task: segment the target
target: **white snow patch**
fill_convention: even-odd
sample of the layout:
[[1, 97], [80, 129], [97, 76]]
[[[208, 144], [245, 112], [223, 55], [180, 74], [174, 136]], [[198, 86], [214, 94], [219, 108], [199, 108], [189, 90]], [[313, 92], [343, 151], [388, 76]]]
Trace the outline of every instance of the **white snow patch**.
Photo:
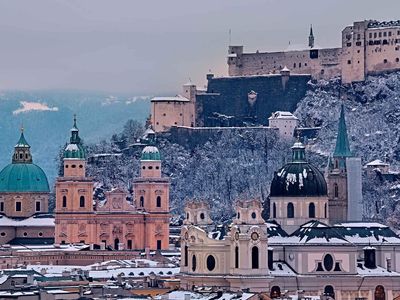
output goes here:
[[15, 115], [31, 111], [57, 111], [59, 110], [58, 107], [49, 107], [47, 104], [38, 102], [20, 101], [21, 107], [13, 111], [14, 116]]

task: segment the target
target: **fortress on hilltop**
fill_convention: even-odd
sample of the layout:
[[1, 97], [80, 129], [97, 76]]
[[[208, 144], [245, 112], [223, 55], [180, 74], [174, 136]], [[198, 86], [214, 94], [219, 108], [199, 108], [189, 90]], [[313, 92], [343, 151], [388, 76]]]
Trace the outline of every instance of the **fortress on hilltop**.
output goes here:
[[348, 83], [365, 80], [366, 75], [400, 69], [400, 21], [393, 21], [381, 22], [370, 20], [353, 22], [353, 25], [347, 26], [342, 30], [342, 46], [337, 48], [321, 48], [315, 45], [313, 31], [311, 26], [307, 46], [297, 48], [290, 45], [287, 50], [279, 52], [266, 52], [244, 53], [244, 46], [229, 46], [228, 61], [228, 76], [245, 76], [271, 74], [279, 73], [285, 66], [294, 74], [309, 74], [315, 79], [329, 79], [340, 75], [343, 83]]

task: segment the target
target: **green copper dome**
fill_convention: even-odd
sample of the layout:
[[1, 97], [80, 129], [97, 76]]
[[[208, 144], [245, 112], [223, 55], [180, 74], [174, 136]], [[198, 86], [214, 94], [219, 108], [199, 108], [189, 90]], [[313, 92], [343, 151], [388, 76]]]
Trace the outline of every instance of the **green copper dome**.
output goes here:
[[0, 173], [0, 192], [49, 192], [50, 190], [47, 178], [43, 170], [38, 166], [32, 163], [32, 159], [30, 151], [30, 147], [25, 138], [22, 129], [21, 131], [21, 135], [19, 140], [15, 146], [11, 164], [7, 165]]
[[50, 192], [48, 181], [46, 176], [43, 170], [38, 166], [34, 164], [30, 163], [23, 164], [22, 162], [17, 164], [10, 164], [3, 169], [0, 173], [0, 192]]
[[146, 146], [143, 150], [141, 156], [141, 160], [154, 161], [159, 161], [161, 160], [161, 156], [159, 151], [157, 147], [153, 146]]
[[64, 151], [64, 158], [81, 159], [85, 159], [86, 155], [85, 150], [81, 142], [81, 140], [79, 136], [79, 131], [76, 124], [76, 116], [74, 116], [74, 124], [72, 130], [71, 128], [71, 133], [70, 142], [67, 146]]

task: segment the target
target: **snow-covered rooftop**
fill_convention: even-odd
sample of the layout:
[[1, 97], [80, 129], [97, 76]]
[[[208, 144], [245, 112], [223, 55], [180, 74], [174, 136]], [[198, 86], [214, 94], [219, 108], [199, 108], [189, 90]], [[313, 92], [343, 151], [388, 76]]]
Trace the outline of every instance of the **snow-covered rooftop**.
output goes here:
[[366, 164], [365, 166], [373, 166], [371, 167], [380, 166], [389, 166], [389, 164], [384, 162], [381, 160], [379, 159], [375, 159], [377, 160], [374, 160]]
[[38, 226], [43, 227], [53, 227], [55, 226], [54, 221], [54, 217], [37, 217], [33, 216], [26, 219], [20, 220], [9, 218], [5, 216], [0, 216], [0, 226], [5, 227], [34, 227]]
[[268, 118], [271, 120], [272, 119], [286, 119], [297, 120], [299, 119], [290, 112], [286, 111], [277, 111], [273, 113], [272, 112], [272, 116]]

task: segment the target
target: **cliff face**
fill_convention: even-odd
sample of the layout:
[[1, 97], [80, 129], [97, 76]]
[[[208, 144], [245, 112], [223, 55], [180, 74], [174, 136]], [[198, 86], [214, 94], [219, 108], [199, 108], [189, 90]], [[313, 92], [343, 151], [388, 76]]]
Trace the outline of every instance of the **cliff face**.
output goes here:
[[[269, 131], [245, 129], [237, 130], [220, 130], [211, 138], [202, 139], [201, 143], [175, 143], [167, 136], [159, 140], [159, 148], [162, 154], [164, 175], [171, 177], [171, 206], [174, 212], [182, 212], [184, 200], [193, 198], [209, 200], [214, 216], [219, 220], [228, 219], [232, 212], [232, 204], [236, 199], [254, 197], [259, 197], [263, 200], [267, 199], [273, 174], [290, 158], [290, 148], [293, 142], [279, 140], [275, 131]], [[338, 81], [321, 81], [316, 84], [308, 84], [308, 90], [303, 99], [299, 101], [295, 114], [300, 119], [303, 126], [322, 126], [313, 145], [307, 148], [307, 159], [322, 170], [326, 167], [328, 157], [333, 150], [337, 131], [340, 103], [338, 89], [345, 98], [346, 118], [351, 148], [355, 155], [361, 157], [364, 164], [375, 159], [387, 159], [394, 170], [399, 169], [400, 161], [400, 148], [398, 144], [400, 135], [400, 72], [370, 77], [364, 82], [342, 87]], [[372, 177], [365, 176], [363, 180], [364, 214], [366, 218], [376, 218], [397, 226], [400, 218], [400, 208], [397, 204], [400, 198], [400, 184], [384, 180], [382, 176]], [[137, 174], [138, 167], [137, 156], [128, 152], [116, 160], [105, 161], [99, 166], [91, 165], [89, 171], [99, 182], [104, 184], [106, 189], [116, 186], [127, 187], [131, 178]], [[103, 153], [116, 148], [112, 141], [107, 144], [92, 147], [92, 153]], [[188, 139], [196, 139], [192, 134]]]

